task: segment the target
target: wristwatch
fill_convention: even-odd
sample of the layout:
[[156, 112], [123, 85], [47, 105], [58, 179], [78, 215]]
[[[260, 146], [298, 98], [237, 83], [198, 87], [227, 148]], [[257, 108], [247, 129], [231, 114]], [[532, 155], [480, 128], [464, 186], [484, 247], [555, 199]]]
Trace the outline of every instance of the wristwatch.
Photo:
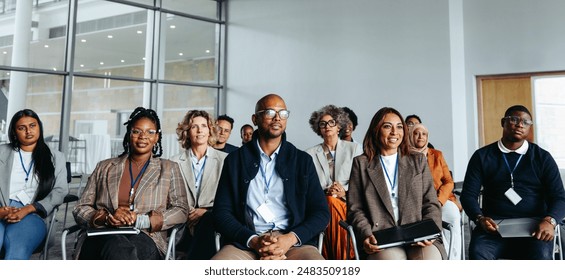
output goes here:
[[549, 223], [555, 228], [557, 225], [557, 224], [556, 220], [552, 217], [551, 216], [548, 220], [547, 218], [545, 219], [544, 220]]

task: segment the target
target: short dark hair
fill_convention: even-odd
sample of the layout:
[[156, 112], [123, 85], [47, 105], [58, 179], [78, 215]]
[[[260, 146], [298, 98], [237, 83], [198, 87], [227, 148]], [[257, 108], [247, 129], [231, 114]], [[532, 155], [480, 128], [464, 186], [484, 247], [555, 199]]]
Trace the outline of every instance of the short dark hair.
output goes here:
[[222, 115], [218, 116], [216, 122], [222, 120], [224, 120], [230, 123], [231, 125], [231, 129], [233, 129], [234, 119], [230, 117], [229, 116], [224, 114], [225, 115]]
[[525, 106], [521, 105], [514, 105], [510, 107], [505, 111], [504, 117], [510, 116], [513, 112], [519, 111], [520, 112], [524, 112], [531, 116], [532, 118], [532, 115], [528, 109]]
[[358, 118], [354, 111], [347, 107], [342, 107], [341, 109], [346, 113], [349, 119], [352, 122], [353, 128], [354, 131], [358, 124]]
[[410, 115], [409, 115], [405, 118], [405, 122], [406, 122], [411, 118], [416, 118], [421, 124], [422, 122], [419, 116], [414, 114]]
[[253, 126], [252, 126], [249, 124], [244, 124], [240, 129], [240, 135], [243, 131], [246, 127], [252, 128], [250, 129], [254, 130]]

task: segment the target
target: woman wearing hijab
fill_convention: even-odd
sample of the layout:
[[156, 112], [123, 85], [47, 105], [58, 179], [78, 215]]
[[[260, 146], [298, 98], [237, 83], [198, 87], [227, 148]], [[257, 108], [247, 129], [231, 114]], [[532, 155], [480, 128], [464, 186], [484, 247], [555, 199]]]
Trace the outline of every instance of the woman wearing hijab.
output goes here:
[[448, 166], [441, 151], [428, 147], [428, 142], [429, 136], [428, 129], [422, 124], [414, 124], [410, 129], [409, 136], [411, 150], [426, 155], [434, 183], [434, 187], [437, 193], [439, 201], [442, 207], [442, 220], [452, 224], [453, 226], [452, 231], [444, 230], [444, 235], [448, 241], [452, 236], [453, 240], [451, 248], [447, 245], [448, 253], [450, 250], [450, 259], [461, 259], [461, 206], [453, 193], [454, 183]]

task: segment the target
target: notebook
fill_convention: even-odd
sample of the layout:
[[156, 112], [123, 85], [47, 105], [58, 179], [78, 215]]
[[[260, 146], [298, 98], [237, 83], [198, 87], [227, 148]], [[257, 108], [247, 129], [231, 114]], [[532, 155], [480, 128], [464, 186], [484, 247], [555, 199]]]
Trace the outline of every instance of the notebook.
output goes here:
[[526, 237], [532, 237], [532, 233], [536, 230], [536, 228], [539, 223], [539, 219], [533, 218], [514, 218], [510, 219], [502, 219], [494, 220], [498, 226], [498, 231], [503, 238]]
[[422, 221], [403, 225], [382, 230], [373, 233], [377, 241], [377, 246], [381, 249], [415, 243], [420, 241], [436, 239], [441, 236], [441, 231], [433, 220], [427, 219]]
[[120, 227], [118, 228], [93, 228], [87, 229], [87, 236], [110, 235], [113, 234], [139, 234], [140, 230], [136, 228], [130, 227]]

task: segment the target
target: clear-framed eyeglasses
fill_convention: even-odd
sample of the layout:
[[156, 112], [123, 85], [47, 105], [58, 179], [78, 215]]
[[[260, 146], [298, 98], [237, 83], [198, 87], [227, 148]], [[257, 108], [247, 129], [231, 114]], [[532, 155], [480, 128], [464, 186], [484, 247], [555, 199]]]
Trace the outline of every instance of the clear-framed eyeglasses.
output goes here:
[[523, 119], [519, 117], [515, 116], [508, 116], [503, 118], [509, 121], [510, 124], [517, 125], [521, 122], [524, 127], [528, 127], [532, 125], [533, 125], [533, 121], [528, 119]]
[[262, 114], [264, 117], [269, 118], [273, 118], [278, 114], [281, 119], [285, 120], [289, 118], [290, 113], [291, 112], [285, 109], [282, 109], [278, 111], [277, 111], [273, 109], [267, 109], [265, 110], [261, 110], [256, 112], [256, 114]]
[[157, 130], [154, 130], [152, 129], [144, 131], [140, 129], [135, 129], [135, 128], [131, 130], [131, 135], [135, 137], [139, 137], [142, 135], [144, 135], [148, 137], [153, 137], [157, 134]]

